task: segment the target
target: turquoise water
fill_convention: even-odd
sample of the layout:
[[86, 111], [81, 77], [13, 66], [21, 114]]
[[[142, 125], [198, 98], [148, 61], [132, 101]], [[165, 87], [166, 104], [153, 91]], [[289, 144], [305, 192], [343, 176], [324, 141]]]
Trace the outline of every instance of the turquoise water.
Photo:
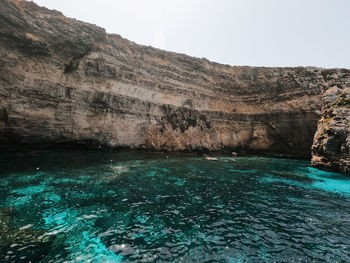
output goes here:
[[[10, 229], [12, 234], [0, 241], [0, 262], [243, 262], [350, 262], [350, 177], [341, 174], [326, 172], [310, 167], [308, 161], [253, 157], [218, 157], [218, 161], [205, 161], [195, 156], [136, 153], [105, 153], [89, 151], [62, 151], [54, 151], [0, 154], [0, 207], [12, 207], [14, 212], [8, 217], [0, 218], [0, 227]], [[30, 241], [19, 243], [15, 236], [23, 232], [40, 239], [50, 238], [50, 243], [36, 247], [41, 253], [33, 252], [35, 247]]]

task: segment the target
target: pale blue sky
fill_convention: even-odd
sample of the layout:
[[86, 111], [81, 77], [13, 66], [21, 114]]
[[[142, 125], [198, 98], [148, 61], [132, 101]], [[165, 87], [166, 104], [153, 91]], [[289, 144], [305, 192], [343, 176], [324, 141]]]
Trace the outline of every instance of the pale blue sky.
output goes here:
[[233, 65], [266, 66], [305, 66], [338, 67], [350, 68], [350, 0], [177, 0], [34, 0], [40, 5], [63, 12], [66, 16], [93, 23], [105, 28], [110, 33], [117, 33], [130, 40], [140, 44], [149, 45], [198, 57], [205, 57], [216, 62]]

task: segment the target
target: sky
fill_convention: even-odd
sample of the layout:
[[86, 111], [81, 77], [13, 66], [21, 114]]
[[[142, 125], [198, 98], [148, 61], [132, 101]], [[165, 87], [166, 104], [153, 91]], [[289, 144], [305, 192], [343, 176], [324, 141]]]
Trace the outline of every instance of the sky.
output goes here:
[[216, 62], [232, 65], [265, 66], [314, 66], [331, 68], [336, 67], [350, 68], [350, 0], [33, 0], [38, 4], [45, 7], [61, 11], [64, 15], [101, 26], [109, 33], [116, 33], [134, 42], [197, 57], [203, 57]]

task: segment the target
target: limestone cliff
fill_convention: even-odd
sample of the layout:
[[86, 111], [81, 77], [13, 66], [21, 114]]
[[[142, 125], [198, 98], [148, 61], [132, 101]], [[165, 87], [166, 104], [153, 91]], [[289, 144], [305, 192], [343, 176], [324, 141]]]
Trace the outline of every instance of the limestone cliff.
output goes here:
[[350, 87], [343, 88], [335, 86], [326, 91], [323, 98], [324, 107], [323, 110], [322, 117], [318, 124], [318, 128], [314, 138], [314, 142], [312, 148], [313, 157], [312, 158], [312, 164], [317, 167], [331, 170], [335, 170], [350, 173]]
[[321, 94], [330, 87], [350, 81], [350, 71], [343, 69], [328, 70], [319, 68], [275, 68], [235, 67], [214, 63], [206, 60], [135, 44], [117, 35], [107, 34], [102, 28], [65, 17], [59, 12], [40, 7], [31, 2], [0, 0], [0, 144], [4, 146], [11, 144], [32, 144], [77, 143], [98, 147], [122, 147], [164, 150], [193, 150], [200, 149], [217, 150], [230, 149], [254, 152], [275, 153], [303, 157], [310, 156], [312, 141], [321, 112]]

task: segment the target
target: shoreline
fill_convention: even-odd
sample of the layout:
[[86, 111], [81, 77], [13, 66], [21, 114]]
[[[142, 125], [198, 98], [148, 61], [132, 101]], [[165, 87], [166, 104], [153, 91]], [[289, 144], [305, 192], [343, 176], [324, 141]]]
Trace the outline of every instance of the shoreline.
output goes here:
[[78, 151], [85, 150], [95, 152], [99, 152], [120, 153], [124, 152], [133, 153], [146, 153], [164, 155], [200, 156], [205, 154], [213, 156], [242, 157], [255, 157], [253, 156], [272, 158], [291, 159], [309, 161], [311, 162], [311, 156], [302, 156], [294, 154], [273, 153], [261, 151], [255, 151], [244, 149], [230, 148], [226, 148], [218, 150], [198, 149], [189, 150], [191, 149], [179, 150], [168, 150], [164, 149], [160, 150], [141, 147], [107, 147], [99, 145], [87, 145], [76, 143], [58, 143], [54, 144], [38, 144], [34, 145], [28, 144], [20, 144], [0, 145], [0, 152], [30, 153], [31, 152], [40, 152], [60, 150], [65, 150]]

